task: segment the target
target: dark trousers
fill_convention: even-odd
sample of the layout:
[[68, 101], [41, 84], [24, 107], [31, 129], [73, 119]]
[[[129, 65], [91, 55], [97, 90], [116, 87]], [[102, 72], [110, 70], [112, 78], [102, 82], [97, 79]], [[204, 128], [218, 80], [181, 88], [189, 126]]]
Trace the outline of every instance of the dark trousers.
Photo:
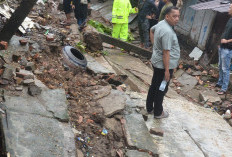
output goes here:
[[150, 45], [149, 40], [149, 26], [150, 28], [149, 20], [147, 19], [143, 20], [145, 21], [140, 21], [139, 19], [138, 24], [139, 32], [141, 43], [143, 43], [145, 47], [145, 48], [149, 48]]
[[[161, 84], [161, 83], [164, 79], [165, 74], [165, 70], [164, 69], [160, 69], [153, 67], [154, 71], [152, 80], [151, 85], [148, 92], [146, 104], [146, 108], [148, 112], [151, 112], [154, 108], [154, 116], [160, 116], [162, 114], [163, 110], [163, 105], [162, 105], [164, 97], [168, 90], [168, 88], [169, 82], [168, 82], [164, 91], [160, 91], [159, 88]], [[173, 73], [173, 69], [171, 69], [169, 70], [170, 74], [170, 78], [172, 77]]]

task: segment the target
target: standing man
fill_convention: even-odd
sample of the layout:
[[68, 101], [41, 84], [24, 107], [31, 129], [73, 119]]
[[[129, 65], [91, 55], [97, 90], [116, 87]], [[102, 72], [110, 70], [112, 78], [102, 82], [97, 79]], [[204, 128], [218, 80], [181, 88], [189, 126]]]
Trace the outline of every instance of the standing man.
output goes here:
[[138, 24], [139, 32], [141, 43], [141, 47], [147, 49], [150, 47], [149, 38], [149, 31], [150, 25], [149, 20], [155, 18], [155, 14], [156, 16], [158, 12], [157, 6], [156, 8], [155, 1], [153, 0], [139, 0], [139, 4], [138, 6], [139, 10], [138, 17]]
[[[221, 90], [217, 93], [220, 95], [221, 95], [225, 94], [228, 88], [230, 77], [230, 67], [232, 55], [232, 18], [230, 18], [226, 25], [226, 27], [224, 32], [222, 35], [221, 40], [221, 44], [219, 50], [219, 79], [216, 86], [221, 88]], [[232, 16], [232, 5], [230, 5], [229, 11], [229, 15]]]
[[[164, 97], [168, 89], [168, 85], [173, 73], [173, 69], [174, 69], [178, 66], [178, 62], [180, 57], [180, 49], [175, 31], [174, 32], [173, 27], [178, 23], [179, 19], [180, 13], [178, 8], [173, 6], [166, 9], [165, 16], [165, 20], [161, 21], [156, 25], [151, 28], [150, 33], [150, 38], [153, 45], [153, 52], [151, 60], [153, 67], [154, 71], [151, 86], [150, 86], [147, 98], [146, 107], [148, 113], [154, 112], [154, 118], [165, 118], [169, 116], [168, 111], [163, 111], [163, 107], [162, 105]], [[164, 79], [167, 83], [164, 91], [159, 90], [160, 85]]]
[[129, 15], [132, 13], [137, 13], [138, 11], [138, 9], [136, 8], [132, 8], [130, 1], [131, 0], [114, 0], [112, 12], [112, 18], [113, 28], [112, 37], [122, 39], [120, 40], [127, 41], [128, 37], [128, 29]]
[[172, 4], [171, 0], [163, 0], [163, 1], [165, 4], [161, 10], [159, 17], [159, 21], [164, 20], [165, 16], [165, 10], [170, 7], [173, 6], [173, 2]]

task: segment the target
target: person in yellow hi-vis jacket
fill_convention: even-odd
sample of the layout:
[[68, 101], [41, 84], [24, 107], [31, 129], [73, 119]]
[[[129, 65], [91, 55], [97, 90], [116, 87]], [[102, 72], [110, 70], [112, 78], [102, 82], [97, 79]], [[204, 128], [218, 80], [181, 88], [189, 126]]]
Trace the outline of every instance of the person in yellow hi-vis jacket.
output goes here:
[[112, 12], [112, 18], [113, 28], [112, 37], [122, 39], [120, 40], [127, 41], [128, 37], [128, 27], [129, 15], [132, 13], [137, 13], [138, 11], [138, 9], [136, 8], [132, 8], [130, 1], [131, 0], [114, 0]]

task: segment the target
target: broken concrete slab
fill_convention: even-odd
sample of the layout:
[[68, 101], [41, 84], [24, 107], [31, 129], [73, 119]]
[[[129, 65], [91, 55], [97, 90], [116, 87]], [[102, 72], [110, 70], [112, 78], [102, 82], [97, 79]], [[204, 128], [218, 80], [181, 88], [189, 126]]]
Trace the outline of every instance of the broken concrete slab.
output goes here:
[[3, 106], [6, 110], [7, 116], [1, 114], [1, 119], [3, 126], [3, 131], [5, 136], [6, 150], [8, 152], [10, 152], [11, 156], [43, 156], [54, 157], [59, 156], [70, 157], [75, 157], [75, 146], [74, 135], [70, 126], [68, 123], [62, 123], [57, 120], [66, 121], [69, 119], [66, 117], [62, 117], [63, 115], [67, 116], [67, 107], [66, 96], [64, 90], [58, 89], [54, 90], [50, 90], [45, 87], [43, 87], [40, 81], [36, 80], [36, 84], [42, 88], [43, 96], [32, 97], [27, 94], [27, 89], [25, 86], [20, 96], [16, 96], [11, 93], [6, 91], [4, 95], [5, 101]]
[[125, 104], [126, 98], [124, 93], [117, 90], [112, 90], [110, 94], [110, 95], [99, 100], [98, 99], [98, 103], [103, 107], [103, 109], [105, 116], [110, 117], [115, 114], [121, 112], [125, 108], [126, 102]]
[[145, 152], [140, 152], [136, 150], [127, 150], [126, 152], [126, 156], [129, 157], [150, 157], [152, 156], [147, 153]]
[[187, 92], [194, 88], [197, 84], [197, 82], [198, 82], [196, 78], [191, 76], [186, 73], [184, 73], [181, 77], [176, 80], [181, 83], [184, 87], [182, 87], [182, 91], [185, 92]]
[[101, 86], [97, 89], [90, 92], [93, 94], [94, 94], [93, 99], [97, 100], [109, 95], [111, 92], [112, 88], [109, 84], [108, 86]]
[[128, 71], [134, 75], [141, 80], [144, 81], [145, 84], [150, 85], [153, 74], [153, 71], [143, 63], [140, 59], [136, 58], [133, 57], [127, 54], [120, 54], [114, 53], [116, 54], [112, 54], [108, 56], [106, 56], [106, 58], [107, 60], [114, 63], [115, 64]]
[[37, 96], [40, 101], [46, 108], [49, 112], [52, 112], [54, 117], [63, 122], [64, 121], [68, 121], [68, 117], [67, 104], [68, 103], [66, 97], [65, 90], [63, 89], [56, 89], [52, 90], [48, 89], [43, 89], [41, 95]]
[[176, 79], [177, 79], [183, 75], [184, 71], [185, 70], [180, 69], [178, 70], [173, 74]]
[[86, 59], [88, 62], [87, 67], [88, 69], [96, 74], [110, 74], [111, 72], [111, 71], [107, 69], [107, 68], [103, 66], [94, 59], [94, 58], [87, 54], [85, 54]]
[[203, 53], [204, 52], [197, 47], [195, 47], [191, 53], [190, 52], [189, 57], [194, 58], [194, 60], [199, 60]]
[[99, 63], [110, 71], [110, 73], [115, 74], [116, 74], [116, 73], [112, 67], [103, 56], [99, 56], [101, 57], [96, 57], [95, 60]]
[[191, 97], [194, 101], [199, 102], [200, 100], [200, 91], [196, 89], [193, 89], [191, 90], [186, 93], [187, 95], [187, 96]]
[[11, 39], [10, 38], [8, 49], [6, 50], [14, 52], [16, 50], [19, 52], [27, 52], [29, 51], [29, 47], [28, 44], [24, 46], [22, 46], [19, 42], [19, 40], [26, 39], [24, 40], [28, 40], [25, 38], [16, 36], [15, 34]]
[[5, 137], [6, 151], [10, 153], [11, 156], [40, 156], [55, 157], [59, 156], [70, 157], [75, 157], [75, 147], [74, 136], [71, 130], [67, 124], [61, 123], [54, 119], [49, 118], [41, 116], [34, 114], [30, 114], [23, 112], [19, 112], [15, 111], [7, 110], [7, 121], [6, 117], [2, 117], [1, 120], [3, 124], [3, 130]]
[[211, 90], [207, 90], [203, 91], [200, 91], [200, 97], [201, 101], [209, 102], [213, 103], [217, 102], [221, 102], [222, 100], [221, 99], [215, 91]]
[[143, 115], [134, 112], [134, 113], [129, 114], [125, 114], [125, 119], [124, 126], [126, 139], [128, 146], [132, 147], [136, 147], [138, 149], [145, 151], [151, 152], [155, 155], [159, 154], [158, 153], [156, 144], [154, 143], [146, 125], [142, 116]]
[[161, 128], [164, 132], [164, 137], [153, 136], [155, 142], [157, 143], [160, 156], [199, 156], [229, 156], [232, 154], [232, 150], [229, 149], [232, 143], [232, 129], [229, 125], [221, 116], [209, 109], [204, 108], [200, 106], [194, 104], [177, 94], [169, 98], [165, 97], [163, 105], [164, 105], [164, 109], [169, 111], [169, 117], [166, 119], [157, 120], [157, 119], [154, 120], [152, 115], [150, 115], [148, 120], [146, 123], [148, 128], [156, 127]]

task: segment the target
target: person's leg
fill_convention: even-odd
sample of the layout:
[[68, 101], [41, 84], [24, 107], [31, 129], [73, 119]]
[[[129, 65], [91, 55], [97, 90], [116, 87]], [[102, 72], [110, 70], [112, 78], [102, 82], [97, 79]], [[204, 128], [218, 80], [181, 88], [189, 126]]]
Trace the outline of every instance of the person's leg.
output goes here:
[[148, 93], [146, 103], [146, 108], [147, 112], [151, 112], [154, 108], [154, 99], [156, 95], [157, 91], [156, 90], [156, 85], [157, 87], [156, 83], [159, 76], [157, 72], [158, 72], [158, 69], [153, 67], [153, 75], [150, 87]]
[[112, 37], [115, 38], [117, 38], [118, 40], [119, 37], [122, 25], [123, 24], [119, 24], [115, 23], [113, 25]]
[[124, 25], [123, 23], [120, 31], [120, 39], [123, 41], [127, 41], [128, 39], [128, 23], [125, 23]]
[[[154, 102], [154, 116], [158, 116], [162, 115], [163, 111], [163, 101], [164, 97], [168, 90], [169, 83], [170, 81], [168, 82], [164, 91], [160, 91], [159, 88], [161, 84], [162, 80], [163, 81], [165, 74], [165, 70], [163, 69], [159, 69], [159, 76], [157, 80], [157, 83], [156, 88], [157, 94], [155, 95]], [[172, 77], [173, 73], [173, 69], [171, 69], [170, 71], [169, 69], [170, 75], [170, 80]]]
[[225, 92], [227, 91], [229, 83], [230, 77], [230, 71], [231, 57], [231, 53], [230, 55], [231, 51], [228, 49], [222, 49], [221, 53], [223, 54], [221, 54], [222, 64], [223, 80], [223, 82], [221, 90]]
[[144, 45], [147, 50], [150, 46], [149, 39], [150, 36], [149, 35], [149, 25], [150, 27], [149, 20], [147, 19], [145, 19], [142, 25], [143, 30], [144, 44]]
[[66, 16], [66, 22], [69, 23], [70, 23], [71, 17], [71, 10], [72, 12], [71, 5], [71, 0], [63, 0], [64, 11]]
[[221, 61], [222, 63], [221, 54], [222, 49], [220, 48], [218, 49], [219, 63], [218, 61], [219, 66], [218, 64], [219, 70], [219, 78], [217, 84], [217, 85], [222, 86], [223, 82], [223, 76], [222, 65]]
[[141, 44], [140, 44], [143, 49], [144, 45], [144, 39], [143, 34], [142, 23], [139, 19], [138, 24], [139, 32], [140, 40]]

